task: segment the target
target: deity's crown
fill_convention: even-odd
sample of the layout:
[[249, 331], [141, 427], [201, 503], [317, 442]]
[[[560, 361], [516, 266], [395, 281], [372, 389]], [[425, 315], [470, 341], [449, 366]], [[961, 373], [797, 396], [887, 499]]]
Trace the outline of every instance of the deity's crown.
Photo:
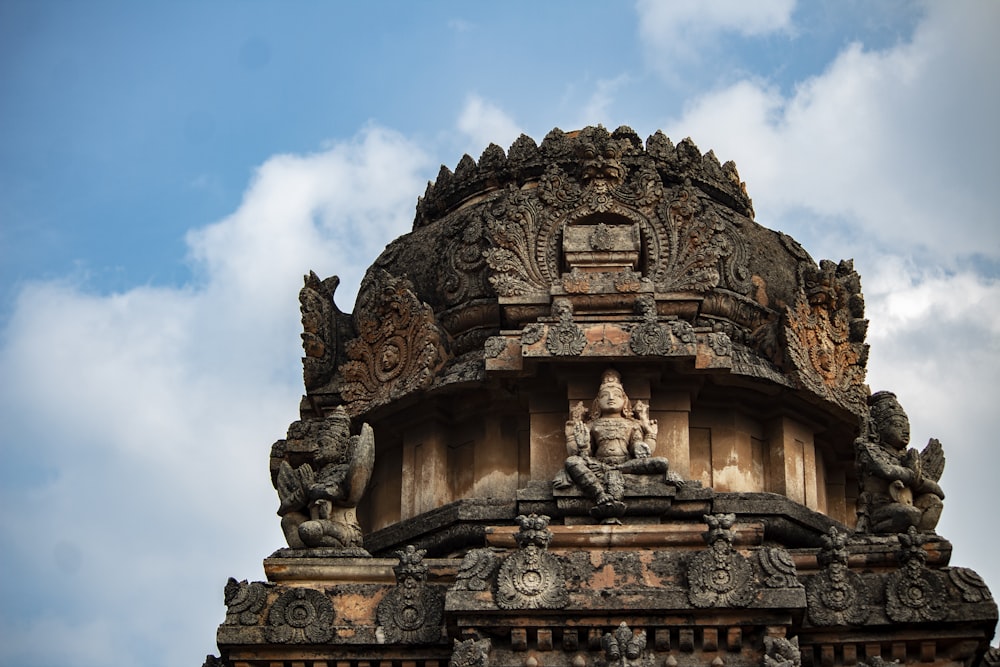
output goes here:
[[878, 422], [894, 414], [905, 414], [901, 407], [895, 394], [889, 391], [879, 391], [868, 398], [868, 403], [870, 410], [871, 417]]
[[604, 371], [601, 379], [600, 388], [602, 389], [607, 386], [612, 386], [616, 387], [624, 392], [624, 388], [621, 381], [621, 376], [619, 372], [613, 369], [608, 369]]

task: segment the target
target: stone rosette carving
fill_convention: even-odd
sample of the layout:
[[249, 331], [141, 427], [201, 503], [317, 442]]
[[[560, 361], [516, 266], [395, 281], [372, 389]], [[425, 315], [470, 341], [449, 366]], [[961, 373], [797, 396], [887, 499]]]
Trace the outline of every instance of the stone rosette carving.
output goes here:
[[496, 553], [486, 547], [472, 550], [465, 554], [456, 573], [456, 578], [451, 590], [479, 591], [485, 591], [490, 589], [496, 575], [500, 560]]
[[462, 641], [454, 640], [452, 654], [449, 660], [448, 667], [487, 667], [489, 663], [489, 654], [491, 650], [491, 641], [487, 638], [470, 638]]
[[764, 641], [764, 648], [763, 667], [802, 667], [802, 659], [797, 636], [792, 638], [765, 636]]
[[394, 568], [398, 584], [384, 596], [376, 610], [376, 616], [384, 642], [407, 644], [437, 642], [441, 637], [444, 606], [444, 596], [438, 588], [426, 584], [428, 566], [422, 561], [426, 551], [410, 545], [398, 552], [399, 562]]
[[359, 435], [350, 435], [351, 420], [344, 408], [339, 406], [323, 420], [301, 420], [290, 425], [286, 439], [277, 441], [272, 448], [271, 457], [272, 482], [278, 493], [280, 503], [278, 511], [286, 540], [291, 548], [325, 547], [362, 549], [363, 537], [357, 517], [356, 508], [370, 480], [374, 465], [375, 447], [373, 431], [368, 424], [363, 424]]
[[256, 582], [248, 583], [247, 580], [238, 581], [230, 576], [224, 590], [224, 600], [227, 607], [225, 625], [257, 625], [260, 620], [260, 613], [266, 602], [267, 589], [262, 582]]
[[794, 376], [803, 387], [841, 406], [860, 414], [864, 412], [867, 393], [865, 378], [868, 350], [865, 340], [868, 322], [864, 317], [864, 302], [860, 287], [860, 278], [850, 261], [842, 261], [838, 264], [823, 259], [818, 267], [808, 262], [803, 263], [802, 281], [803, 287], [797, 300], [785, 310], [783, 335]]
[[298, 587], [285, 590], [270, 608], [268, 615], [268, 624], [264, 630], [266, 641], [277, 643], [325, 643], [333, 637], [334, 631], [333, 623], [334, 615], [333, 602], [323, 593], [316, 590]]
[[796, 567], [791, 555], [786, 549], [778, 547], [763, 547], [756, 552], [757, 561], [762, 573], [761, 582], [766, 588], [802, 588], [803, 584], [798, 580]]
[[546, 550], [552, 535], [548, 528], [549, 516], [532, 514], [520, 515], [517, 519], [520, 529], [514, 536], [520, 549], [505, 558], [497, 573], [494, 600], [498, 607], [508, 610], [537, 609], [562, 609], [569, 603], [564, 567], [557, 557]]
[[911, 527], [907, 534], [899, 534], [900, 548], [898, 555], [902, 567], [888, 576], [885, 586], [886, 614], [891, 620], [898, 622], [937, 621], [944, 618], [947, 612], [946, 588], [943, 575], [939, 572], [928, 570], [925, 565], [927, 554], [923, 547], [927, 537]]
[[849, 552], [847, 546], [848, 535], [831, 528], [828, 534], [823, 537], [824, 545], [817, 556], [822, 571], [807, 580], [806, 587], [807, 611], [810, 622], [818, 626], [849, 625], [864, 624], [871, 614], [862, 578], [848, 568]]
[[735, 522], [735, 514], [714, 514], [703, 517], [710, 529], [703, 535], [709, 548], [692, 556], [687, 565], [688, 597], [692, 605], [699, 608], [718, 607], [747, 607], [757, 594], [751, 563], [735, 550], [732, 543], [735, 535], [731, 529]]
[[605, 634], [601, 640], [601, 646], [604, 650], [609, 667], [631, 667], [639, 665], [638, 661], [642, 656], [647, 643], [647, 639], [645, 629], [637, 633], [630, 629], [626, 622], [622, 622], [614, 632]]
[[436, 320], [432, 309], [417, 298], [412, 285], [407, 279], [395, 277], [378, 268], [367, 278], [355, 314], [355, 326], [359, 335], [347, 344], [346, 351], [349, 361], [341, 366], [344, 382], [341, 393], [350, 414], [356, 415], [422, 389], [428, 388], [448, 358], [446, 333]]
[[694, 329], [688, 322], [674, 319], [663, 323], [658, 323], [655, 302], [651, 295], [640, 295], [636, 301], [636, 309], [642, 320], [641, 324], [635, 326], [632, 330], [629, 342], [630, 348], [633, 353], [640, 356], [658, 355], [663, 356], [684, 354], [695, 355], [697, 339]]

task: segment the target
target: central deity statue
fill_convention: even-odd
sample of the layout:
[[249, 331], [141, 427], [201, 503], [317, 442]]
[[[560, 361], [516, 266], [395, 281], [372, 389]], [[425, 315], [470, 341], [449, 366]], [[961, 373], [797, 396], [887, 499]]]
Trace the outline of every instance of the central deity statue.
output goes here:
[[619, 518], [625, 514], [626, 505], [623, 501], [625, 486], [624, 474], [643, 475], [667, 475], [669, 466], [666, 458], [651, 456], [655, 449], [658, 427], [656, 421], [649, 419], [649, 406], [640, 400], [633, 407], [623, 388], [620, 374], [611, 368], [603, 373], [599, 390], [588, 413], [582, 401], [571, 409], [571, 418], [566, 425], [567, 457], [564, 468], [554, 483], [557, 488], [567, 488], [572, 482], [596, 503], [590, 514], [606, 523], [619, 523]]

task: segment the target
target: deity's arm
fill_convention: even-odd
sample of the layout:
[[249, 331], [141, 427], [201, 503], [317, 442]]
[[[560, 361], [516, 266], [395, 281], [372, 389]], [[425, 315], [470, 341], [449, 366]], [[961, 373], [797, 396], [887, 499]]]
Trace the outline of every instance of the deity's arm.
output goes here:
[[565, 431], [567, 456], [570, 457], [576, 456], [589, 457], [592, 450], [590, 430], [586, 423], [579, 419], [573, 419], [566, 422]]
[[859, 439], [856, 443], [860, 463], [865, 472], [890, 482], [898, 480], [910, 487], [920, 482], [919, 471], [901, 464], [901, 460], [885, 450], [878, 444]]

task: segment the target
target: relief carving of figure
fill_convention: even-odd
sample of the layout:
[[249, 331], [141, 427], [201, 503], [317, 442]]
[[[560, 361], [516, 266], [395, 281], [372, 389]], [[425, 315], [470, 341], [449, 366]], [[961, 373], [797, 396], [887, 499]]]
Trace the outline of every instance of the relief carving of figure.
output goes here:
[[908, 417], [893, 393], [881, 390], [868, 399], [870, 411], [867, 435], [855, 441], [860, 490], [858, 505], [858, 530], [876, 533], [905, 533], [910, 526], [922, 531], [933, 531], [942, 511], [944, 494], [938, 483], [945, 461], [940, 443], [932, 438], [922, 452], [907, 447], [910, 438]]
[[669, 465], [666, 458], [651, 456], [656, 448], [657, 422], [649, 419], [649, 406], [640, 400], [633, 407], [623, 388], [620, 374], [611, 368], [603, 373], [599, 390], [588, 415], [582, 401], [572, 409], [571, 418], [566, 424], [567, 454], [563, 472], [555, 482], [557, 488], [564, 488], [573, 483], [595, 502], [590, 514], [606, 523], [619, 523], [618, 519], [625, 514], [626, 506], [623, 501], [625, 486], [624, 474], [643, 475], [667, 475]]
[[356, 507], [369, 482], [374, 464], [374, 436], [370, 425], [363, 424], [360, 435], [350, 436], [350, 419], [343, 407], [339, 407], [323, 421], [298, 421], [290, 426], [287, 439], [278, 441], [272, 450], [273, 481], [279, 496], [281, 525], [289, 546], [293, 548], [315, 547], [362, 548], [362, 534], [356, 513]]

